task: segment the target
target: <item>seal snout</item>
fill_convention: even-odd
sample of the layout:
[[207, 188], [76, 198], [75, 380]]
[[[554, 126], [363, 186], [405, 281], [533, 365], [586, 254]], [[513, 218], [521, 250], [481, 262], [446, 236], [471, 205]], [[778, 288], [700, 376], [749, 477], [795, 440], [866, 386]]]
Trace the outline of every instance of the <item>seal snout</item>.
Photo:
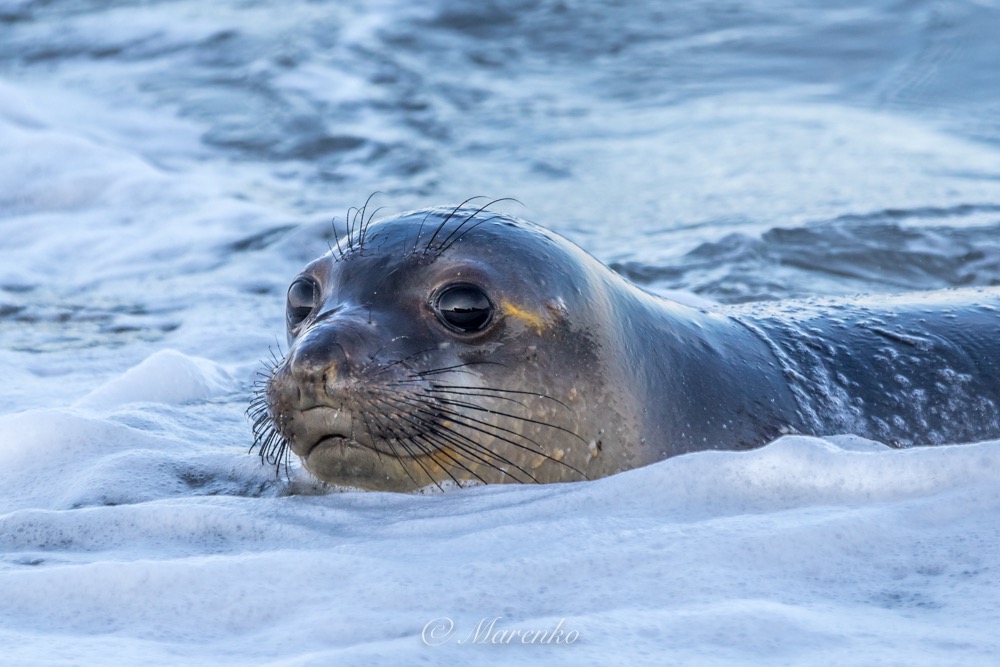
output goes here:
[[298, 389], [298, 399], [296, 407], [301, 410], [320, 405], [336, 407], [341, 404], [350, 388], [351, 379], [359, 374], [361, 369], [354, 368], [352, 356], [341, 342], [341, 338], [332, 327], [322, 327], [320, 331], [309, 331], [295, 345], [291, 351], [286, 363], [290, 383]]
[[380, 357], [378, 345], [385, 347], [362, 323], [342, 315], [315, 324], [301, 333], [270, 379], [267, 394], [273, 422], [293, 452], [303, 459], [310, 471], [321, 466], [340, 465], [359, 456], [367, 460], [361, 449], [393, 455], [404, 454], [386, 443], [386, 438], [402, 427], [385, 416], [399, 390], [400, 383], [412, 382], [405, 367], [393, 358]]

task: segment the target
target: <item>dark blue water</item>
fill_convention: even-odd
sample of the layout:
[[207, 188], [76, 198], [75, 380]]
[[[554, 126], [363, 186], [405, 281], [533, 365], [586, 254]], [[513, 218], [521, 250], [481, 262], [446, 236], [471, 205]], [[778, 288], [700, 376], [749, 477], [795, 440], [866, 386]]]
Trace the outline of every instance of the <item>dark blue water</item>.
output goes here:
[[[172, 172], [210, 163], [216, 172], [258, 166], [257, 182], [237, 184], [250, 201], [279, 206], [282, 224], [331, 219], [377, 190], [389, 212], [479, 195], [517, 198], [526, 205], [509, 210], [564, 232], [635, 280], [660, 288], [691, 290], [713, 299], [737, 301], [853, 291], [926, 289], [1000, 281], [1000, 9], [991, 2], [685, 3], [500, 2], [260, 3], [7, 2], [0, 12], [0, 76], [31, 99], [36, 89], [69, 91], [101, 106], [84, 117], [59, 108], [80, 131], [126, 148], [154, 167]], [[146, 115], [143, 127], [129, 127], [129, 116]]]

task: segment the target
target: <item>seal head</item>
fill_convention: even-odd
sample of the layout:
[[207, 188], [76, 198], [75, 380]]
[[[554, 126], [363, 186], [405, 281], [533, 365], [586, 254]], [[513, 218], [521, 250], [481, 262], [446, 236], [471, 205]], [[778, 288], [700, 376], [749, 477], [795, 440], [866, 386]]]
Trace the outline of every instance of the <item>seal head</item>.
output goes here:
[[288, 353], [271, 368], [251, 409], [257, 440], [266, 452], [280, 457], [286, 444], [316, 478], [335, 485], [401, 492], [450, 484], [569, 481], [597, 477], [640, 464], [633, 455], [610, 451], [637, 435], [640, 426], [625, 407], [634, 402], [620, 364], [607, 363], [606, 347], [615, 344], [601, 275], [607, 269], [577, 247], [531, 223], [485, 211], [459, 208], [424, 210], [385, 219], [353, 231], [330, 252], [309, 264], [288, 289], [287, 317]]

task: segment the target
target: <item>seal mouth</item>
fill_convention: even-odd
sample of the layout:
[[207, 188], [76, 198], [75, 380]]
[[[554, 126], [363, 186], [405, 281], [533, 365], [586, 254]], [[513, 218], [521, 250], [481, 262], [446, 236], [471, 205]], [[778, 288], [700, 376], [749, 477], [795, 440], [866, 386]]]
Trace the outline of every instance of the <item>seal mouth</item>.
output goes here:
[[313, 452], [322, 448], [337, 447], [346, 447], [353, 446], [360, 447], [360, 444], [352, 442], [348, 436], [337, 434], [323, 435], [311, 445], [306, 448], [302, 455], [302, 458], [308, 458]]
[[372, 438], [372, 444], [367, 444], [355, 437], [336, 433], [322, 435], [311, 444], [304, 448], [299, 455], [302, 459], [307, 461], [315, 454], [346, 456], [370, 453], [379, 456], [402, 460], [428, 457], [433, 455], [435, 451], [422, 451], [418, 453], [407, 451], [401, 452], [388, 441], [381, 447], [382, 441], [376, 438]]
[[283, 416], [288, 429], [284, 434], [293, 452], [304, 460], [319, 456], [355, 456], [368, 453], [395, 458], [407, 458], [385, 434], [370, 430], [370, 420], [352, 411], [346, 406], [315, 406], [301, 410], [292, 411]]
[[286, 438], [293, 452], [304, 460], [321, 450], [336, 449], [343, 451], [365, 447], [358, 440], [359, 436], [364, 437], [365, 433], [356, 433], [355, 420], [349, 410], [344, 406], [315, 405], [302, 409], [292, 409], [280, 416], [285, 425], [282, 435]]

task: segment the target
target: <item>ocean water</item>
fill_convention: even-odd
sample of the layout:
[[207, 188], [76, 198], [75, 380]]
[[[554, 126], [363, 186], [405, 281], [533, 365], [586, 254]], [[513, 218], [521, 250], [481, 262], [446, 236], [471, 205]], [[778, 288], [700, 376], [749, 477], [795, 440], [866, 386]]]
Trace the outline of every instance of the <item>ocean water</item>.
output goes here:
[[994, 1], [657, 3], [540, 2], [173, 2], [0, 0], [0, 372], [0, 665], [650, 664], [990, 665], [1000, 654], [1000, 442], [895, 451], [855, 437], [785, 437], [755, 452], [700, 452], [595, 482], [548, 486], [483, 487], [431, 495], [326, 492], [293, 466], [286, 478], [247, 452], [252, 440], [244, 412], [260, 361], [283, 344], [284, 290], [303, 264], [326, 250], [348, 208], [372, 199], [388, 213], [484, 196], [517, 198], [502, 209], [555, 229], [634, 281], [660, 294], [724, 303], [1000, 284], [1000, 4]]

